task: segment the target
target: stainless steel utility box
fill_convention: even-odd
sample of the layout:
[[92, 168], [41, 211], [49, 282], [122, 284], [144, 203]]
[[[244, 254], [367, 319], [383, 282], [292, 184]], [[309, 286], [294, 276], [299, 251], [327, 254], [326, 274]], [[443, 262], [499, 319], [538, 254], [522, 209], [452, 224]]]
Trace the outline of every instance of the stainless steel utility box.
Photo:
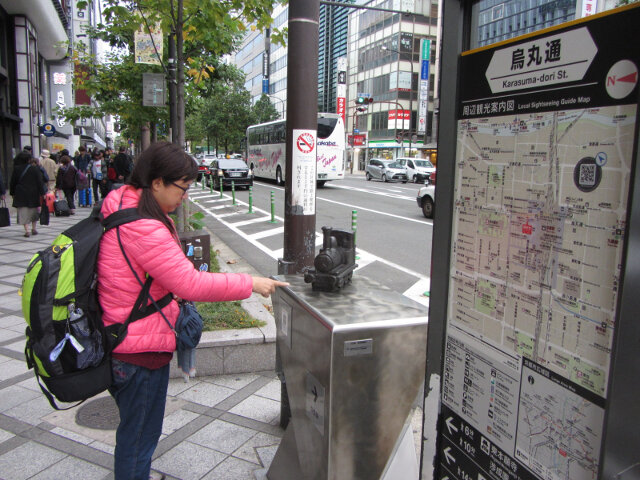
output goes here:
[[332, 480], [417, 479], [419, 475], [410, 422], [412, 407], [422, 387], [425, 373], [427, 326], [427, 308], [367, 278], [354, 276], [352, 283], [337, 293], [314, 292], [301, 276], [287, 275], [278, 277], [290, 283], [289, 287], [279, 289], [272, 297], [277, 329], [277, 348], [287, 387], [292, 416], [281, 444], [267, 474], [268, 480]]

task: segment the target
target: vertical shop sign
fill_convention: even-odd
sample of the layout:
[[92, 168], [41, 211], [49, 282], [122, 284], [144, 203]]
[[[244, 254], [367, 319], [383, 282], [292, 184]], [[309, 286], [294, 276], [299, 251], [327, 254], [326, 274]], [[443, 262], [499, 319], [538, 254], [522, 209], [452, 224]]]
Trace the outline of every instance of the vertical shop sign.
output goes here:
[[430, 40], [426, 39], [421, 39], [421, 66], [419, 90], [418, 124], [418, 134], [425, 134], [426, 132], [428, 109], [429, 87], [429, 73], [430, 51]]
[[346, 79], [347, 61], [346, 57], [341, 57], [337, 59], [337, 74], [336, 97], [337, 113], [342, 117], [344, 125], [346, 125]]

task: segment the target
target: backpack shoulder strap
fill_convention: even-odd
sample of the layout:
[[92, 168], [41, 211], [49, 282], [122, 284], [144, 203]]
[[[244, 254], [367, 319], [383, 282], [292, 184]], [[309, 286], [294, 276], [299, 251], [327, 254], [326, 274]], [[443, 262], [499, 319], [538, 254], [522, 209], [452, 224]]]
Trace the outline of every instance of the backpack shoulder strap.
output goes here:
[[132, 222], [144, 218], [138, 213], [137, 208], [125, 208], [117, 211], [111, 214], [107, 217], [103, 219], [102, 223], [106, 231], [124, 224]]
[[26, 168], [23, 171], [20, 176], [18, 180], [18, 184], [20, 182], [26, 173], [29, 169], [31, 165], [27, 164]]

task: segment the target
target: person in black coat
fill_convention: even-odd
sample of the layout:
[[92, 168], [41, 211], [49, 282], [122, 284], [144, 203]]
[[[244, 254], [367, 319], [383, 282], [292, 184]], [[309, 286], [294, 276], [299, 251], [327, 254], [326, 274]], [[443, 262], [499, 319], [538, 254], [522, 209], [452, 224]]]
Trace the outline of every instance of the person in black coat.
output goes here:
[[74, 196], [76, 191], [76, 177], [77, 171], [72, 163], [72, 159], [68, 156], [64, 155], [60, 160], [61, 164], [58, 170], [56, 180], [56, 189], [63, 191], [69, 207], [71, 216], [75, 214]]
[[[14, 168], [10, 182], [10, 193], [13, 197], [13, 205], [17, 210], [17, 218], [18, 224], [24, 225], [25, 232], [24, 236], [37, 235], [36, 225], [39, 218], [39, 211], [42, 188], [44, 181], [42, 174], [39, 168], [30, 164], [32, 156], [28, 153], [22, 150], [14, 159]], [[31, 232], [29, 232], [28, 225], [31, 222]]]

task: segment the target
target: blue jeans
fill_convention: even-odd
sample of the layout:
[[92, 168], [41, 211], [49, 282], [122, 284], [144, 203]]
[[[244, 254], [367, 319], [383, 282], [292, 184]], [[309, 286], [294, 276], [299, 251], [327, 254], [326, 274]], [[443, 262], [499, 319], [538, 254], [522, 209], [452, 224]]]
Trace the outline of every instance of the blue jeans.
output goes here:
[[154, 370], [112, 359], [113, 384], [109, 390], [119, 408], [120, 420], [116, 435], [114, 470], [116, 480], [148, 480], [151, 467], [151, 460], [161, 434], [166, 401], [170, 365]]

